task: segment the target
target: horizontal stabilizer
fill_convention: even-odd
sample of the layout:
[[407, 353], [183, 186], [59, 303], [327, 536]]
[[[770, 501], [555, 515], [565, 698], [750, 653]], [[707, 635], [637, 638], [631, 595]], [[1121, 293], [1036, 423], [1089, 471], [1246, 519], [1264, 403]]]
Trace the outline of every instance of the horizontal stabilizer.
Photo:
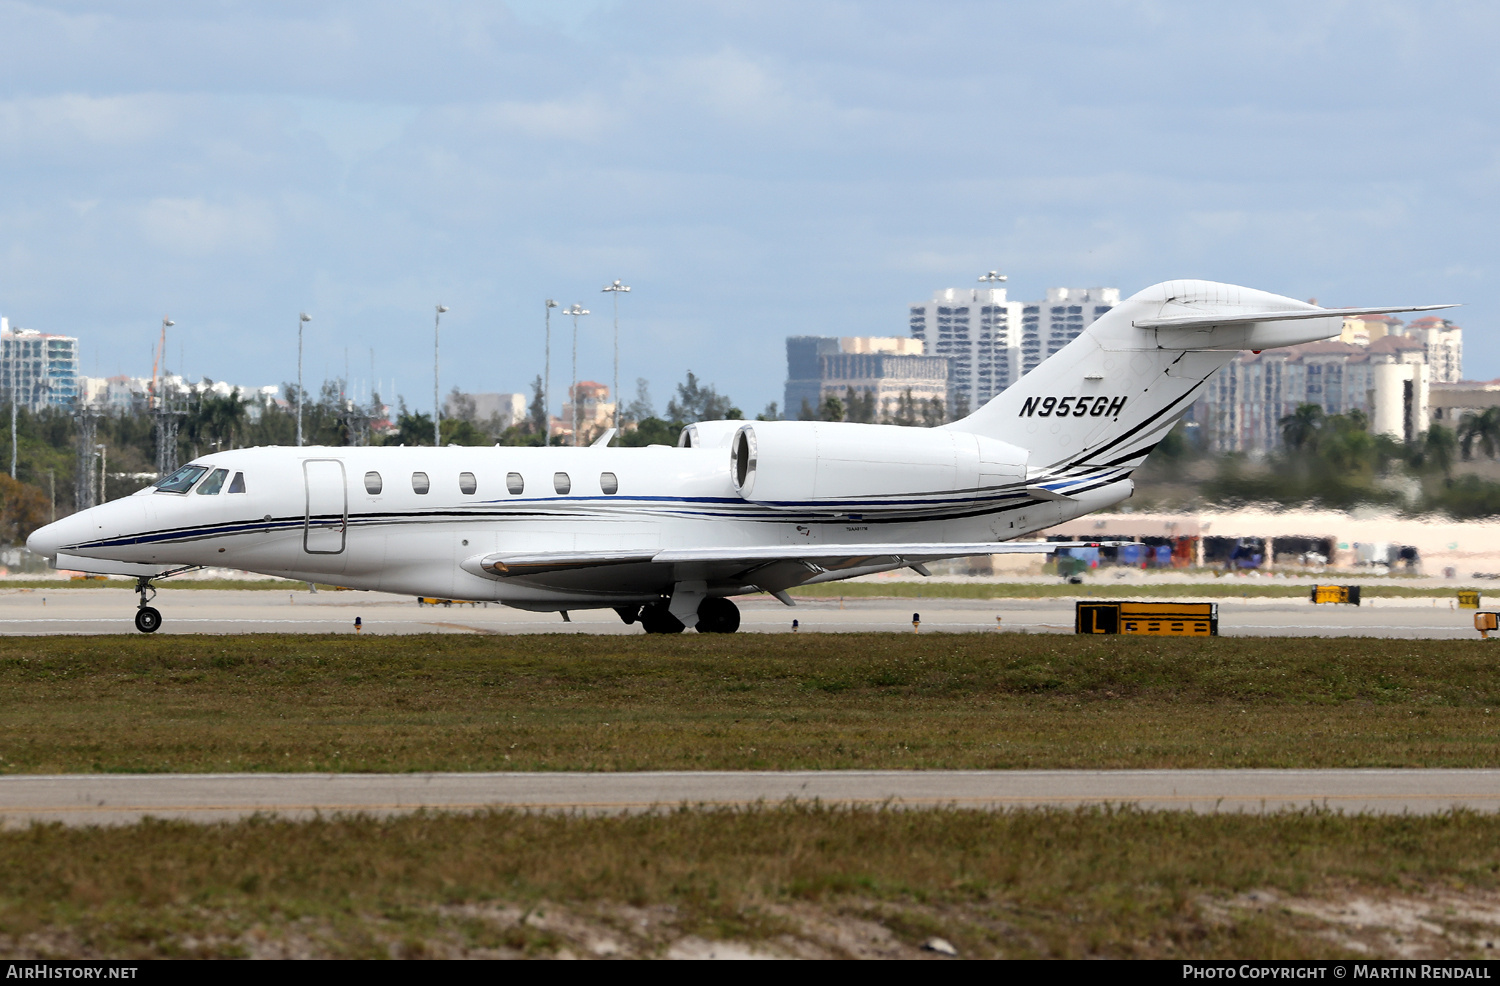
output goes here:
[[1141, 329], [1186, 328], [1337, 317], [1341, 318], [1371, 314], [1387, 314], [1432, 311], [1458, 307], [1451, 304], [1421, 306], [1324, 309], [1320, 308], [1247, 313], [1174, 316], [1133, 320], [1132, 325]]
[[1077, 502], [1075, 497], [1038, 485], [1030, 485], [1025, 488], [1025, 492], [1031, 499], [1069, 503]]

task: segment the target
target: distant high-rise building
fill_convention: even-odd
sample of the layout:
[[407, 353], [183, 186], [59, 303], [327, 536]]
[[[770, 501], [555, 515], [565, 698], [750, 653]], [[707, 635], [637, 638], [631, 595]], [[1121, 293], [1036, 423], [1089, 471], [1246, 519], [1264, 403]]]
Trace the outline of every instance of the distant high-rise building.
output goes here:
[[1423, 343], [1431, 381], [1438, 383], [1450, 383], [1462, 380], [1462, 362], [1463, 352], [1461, 328], [1444, 319], [1433, 317], [1422, 317], [1414, 320], [1406, 326], [1406, 335]]
[[1023, 303], [1008, 301], [1006, 289], [949, 289], [937, 291], [931, 300], [909, 306], [909, 326], [912, 338], [923, 342], [926, 355], [946, 357], [950, 362], [947, 399], [951, 406], [977, 408], [1010, 385], [1020, 374]]
[[73, 337], [43, 333], [28, 329], [11, 327], [8, 318], [0, 317], [0, 387], [8, 396], [13, 394], [17, 403], [33, 411], [49, 406], [59, 407], [72, 405], [78, 395], [78, 340]]
[[927, 356], [948, 356], [952, 365], [949, 380], [949, 403], [977, 409], [1081, 333], [1090, 323], [1119, 303], [1119, 290], [1114, 288], [1048, 288], [1045, 300], [1033, 302], [1009, 301], [1005, 289], [947, 289], [937, 291], [931, 300], [909, 306], [909, 327], [913, 338], [923, 340]]
[[1027, 303], [1023, 311], [1022, 358], [1021, 374], [1028, 373], [1047, 357], [1057, 352], [1079, 335], [1088, 325], [1120, 303], [1118, 288], [1048, 288], [1045, 301]]
[[785, 385], [783, 414], [792, 420], [804, 417], [804, 409], [816, 418], [816, 411], [829, 396], [845, 400], [851, 389], [870, 409], [876, 421], [897, 418], [902, 401], [908, 400], [926, 405], [934, 399], [947, 401], [949, 362], [946, 358], [924, 355], [921, 341], [902, 337], [831, 337], [799, 336], [787, 338], [788, 378]]
[[444, 400], [444, 418], [466, 418], [478, 423], [494, 423], [499, 429], [503, 430], [526, 420], [528, 401], [526, 395], [518, 393], [502, 393], [481, 392], [477, 393], [460, 393], [456, 400], [452, 393]]

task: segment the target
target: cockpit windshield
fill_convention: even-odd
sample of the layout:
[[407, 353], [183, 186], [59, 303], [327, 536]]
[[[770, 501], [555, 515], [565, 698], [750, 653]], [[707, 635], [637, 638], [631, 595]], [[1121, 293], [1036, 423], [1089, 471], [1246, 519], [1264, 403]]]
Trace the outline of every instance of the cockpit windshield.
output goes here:
[[197, 489], [198, 495], [217, 495], [221, 490], [229, 472], [224, 469], [216, 469]]
[[209, 471], [208, 467], [196, 465], [188, 465], [180, 468], [155, 484], [155, 489], [160, 492], [185, 493], [191, 488], [196, 481]]

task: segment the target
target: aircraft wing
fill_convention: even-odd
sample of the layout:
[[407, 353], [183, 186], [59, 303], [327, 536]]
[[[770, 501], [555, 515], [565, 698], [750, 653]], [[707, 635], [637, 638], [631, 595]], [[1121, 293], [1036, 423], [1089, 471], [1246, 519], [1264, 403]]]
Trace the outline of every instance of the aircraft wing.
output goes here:
[[529, 553], [496, 553], [466, 562], [465, 569], [496, 579], [522, 577], [623, 565], [700, 565], [725, 573], [747, 572], [778, 563], [794, 563], [811, 572], [845, 572], [851, 569], [904, 567], [942, 559], [984, 554], [1045, 553], [1068, 547], [1096, 547], [1117, 542], [1086, 541], [1040, 542], [1015, 542], [848, 544], [811, 543], [739, 547], [680, 548], [651, 551], [592, 551]]
[[1375, 307], [1324, 309], [1320, 308], [1250, 313], [1187, 315], [1134, 320], [1132, 324], [1137, 328], [1150, 329], [1173, 328], [1188, 328], [1336, 317], [1348, 317], [1370, 314], [1384, 314], [1441, 310], [1458, 306], [1449, 304], [1438, 305], [1395, 307]]

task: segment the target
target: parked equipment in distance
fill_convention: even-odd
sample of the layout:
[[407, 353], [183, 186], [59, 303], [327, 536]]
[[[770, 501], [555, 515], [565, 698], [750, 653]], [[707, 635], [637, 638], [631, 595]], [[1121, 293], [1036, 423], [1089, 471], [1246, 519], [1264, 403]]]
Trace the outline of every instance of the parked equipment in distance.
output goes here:
[[1360, 599], [1361, 587], [1357, 585], [1348, 586], [1330, 585], [1314, 585], [1311, 591], [1311, 603], [1316, 604], [1350, 604], [1360, 606]]
[[1217, 603], [1169, 603], [1122, 601], [1110, 602], [1080, 601], [1076, 604], [1075, 633], [1183, 636], [1218, 636]]

